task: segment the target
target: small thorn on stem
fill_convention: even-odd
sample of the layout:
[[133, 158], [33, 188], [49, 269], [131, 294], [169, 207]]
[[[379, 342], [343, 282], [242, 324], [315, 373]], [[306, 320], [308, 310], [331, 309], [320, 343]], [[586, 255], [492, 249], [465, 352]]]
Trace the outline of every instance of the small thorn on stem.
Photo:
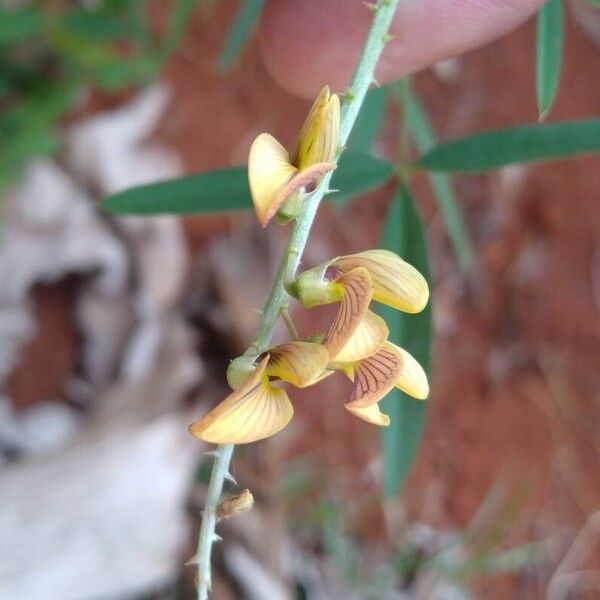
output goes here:
[[364, 5], [373, 15], [376, 14], [378, 7], [377, 3], [363, 2]]
[[225, 479], [235, 485], [237, 485], [237, 481], [229, 471], [227, 471], [224, 476], [224, 480]]

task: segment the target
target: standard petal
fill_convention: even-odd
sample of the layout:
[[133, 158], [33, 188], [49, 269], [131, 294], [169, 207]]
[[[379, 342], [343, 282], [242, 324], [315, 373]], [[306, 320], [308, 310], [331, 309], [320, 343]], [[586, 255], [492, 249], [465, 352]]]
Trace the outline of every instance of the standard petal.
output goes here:
[[236, 390], [206, 415], [189, 426], [190, 433], [201, 440], [217, 444], [239, 444], [253, 442], [274, 435], [288, 424], [293, 415], [293, 407], [285, 391], [269, 384], [265, 372], [269, 358], [268, 354], [257, 367], [254, 373], [243, 386]]
[[381, 412], [377, 403], [364, 407], [351, 406], [347, 404], [345, 406], [348, 411], [369, 423], [381, 426], [387, 426], [390, 424], [390, 420], [389, 416]]
[[330, 357], [330, 363], [354, 363], [375, 354], [380, 349], [387, 339], [389, 332], [387, 325], [384, 320], [378, 315], [368, 310], [353, 334], [337, 354]]
[[266, 371], [267, 375], [278, 378], [300, 388], [306, 387], [315, 383], [322, 378], [329, 360], [327, 349], [323, 345], [302, 341], [297, 341], [279, 345], [269, 350], [270, 358]]
[[418, 270], [392, 252], [377, 249], [365, 251], [357, 254], [339, 257], [331, 264], [345, 272], [360, 267], [366, 268], [372, 276], [373, 300], [383, 303], [397, 309], [410, 313], [418, 313], [426, 306], [429, 296], [428, 283]]
[[371, 278], [368, 271], [363, 268], [357, 268], [339, 277], [334, 285], [341, 287], [343, 294], [338, 312], [322, 344], [327, 348], [330, 358], [337, 356], [360, 325], [368, 309], [371, 298]]
[[424, 370], [417, 360], [407, 351], [397, 346], [392, 344], [401, 355], [403, 360], [403, 367], [399, 377], [396, 382], [396, 386], [403, 391], [416, 399], [425, 400], [429, 395], [429, 386], [427, 376]]
[[254, 141], [251, 147], [248, 162], [248, 173], [250, 189], [258, 220], [261, 225], [265, 226], [274, 215], [281, 204], [287, 196], [282, 196], [282, 191], [298, 171], [290, 164], [288, 154], [284, 147], [271, 135], [262, 132]]
[[330, 93], [329, 87], [325, 86], [315, 100], [301, 129], [299, 137], [295, 163], [301, 171], [314, 163], [331, 162], [337, 154], [339, 141], [340, 117], [340, 105], [338, 96]]
[[403, 364], [401, 354], [390, 344], [386, 343], [376, 354], [360, 361], [354, 365], [354, 386], [351, 396], [346, 405], [354, 407], [365, 407], [376, 403], [384, 397], [396, 384], [402, 370]]

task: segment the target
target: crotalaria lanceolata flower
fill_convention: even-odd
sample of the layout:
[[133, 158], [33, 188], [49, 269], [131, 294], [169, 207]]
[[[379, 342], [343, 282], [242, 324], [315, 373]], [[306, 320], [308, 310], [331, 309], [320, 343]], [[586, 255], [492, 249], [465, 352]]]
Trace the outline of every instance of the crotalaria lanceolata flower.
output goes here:
[[249, 152], [248, 167], [249, 185], [258, 220], [264, 227], [278, 211], [283, 221], [293, 218], [300, 212], [304, 194], [310, 194], [324, 175], [336, 167], [334, 160], [338, 151], [340, 119], [340, 106], [338, 96], [330, 93], [329, 87], [325, 86], [313, 104], [300, 132], [296, 153], [292, 161], [283, 146], [271, 134], [261, 133], [254, 141]]

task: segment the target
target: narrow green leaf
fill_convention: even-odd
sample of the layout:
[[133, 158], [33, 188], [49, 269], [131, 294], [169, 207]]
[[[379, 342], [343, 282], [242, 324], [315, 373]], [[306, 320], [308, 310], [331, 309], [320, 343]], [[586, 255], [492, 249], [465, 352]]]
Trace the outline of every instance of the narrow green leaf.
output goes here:
[[600, 119], [524, 126], [481, 133], [440, 144], [420, 158], [416, 166], [422, 169], [435, 171], [480, 172], [500, 167], [508, 164], [549, 160], [572, 156], [588, 154], [600, 151]]
[[[460, 266], [465, 272], [470, 273], [473, 267], [473, 253], [469, 237], [465, 227], [461, 213], [458, 207], [451, 180], [447, 175], [440, 173], [429, 173], [430, 184], [441, 212]], [[434, 147], [436, 142], [428, 117], [416, 94], [413, 91], [410, 95], [407, 118], [410, 132], [420, 153], [424, 154]]]
[[264, 0], [242, 0], [242, 3], [234, 20], [229, 31], [228, 35], [219, 58], [219, 71], [224, 74], [233, 64], [241, 52], [247, 41], [260, 16], [264, 4]]
[[378, 86], [369, 90], [361, 107], [360, 112], [354, 125], [352, 131], [348, 146], [355, 151], [369, 152], [372, 148], [385, 116], [386, 104], [386, 89]]
[[536, 54], [536, 83], [538, 107], [540, 120], [544, 119], [553, 105], [558, 87], [561, 67], [564, 31], [563, 20], [563, 7], [562, 0], [548, 0], [539, 11], [537, 19]]
[[[427, 401], [415, 400], [395, 388], [382, 402], [382, 411], [390, 416], [391, 421], [390, 426], [381, 430], [383, 453], [383, 490], [384, 498], [389, 499], [396, 495], [407, 477], [417, 452], [423, 431], [427, 405]], [[381, 247], [395, 252], [414, 266], [430, 281], [428, 257], [422, 223], [409, 190], [402, 186], [392, 201], [386, 219], [382, 236]], [[417, 315], [411, 315], [383, 306], [378, 312], [387, 322], [390, 332], [390, 340], [408, 350], [428, 372], [430, 367], [431, 323], [432, 315], [431, 299], [425, 310]]]
[[101, 206], [109, 212], [120, 214], [154, 215], [159, 214], [182, 214], [226, 212], [251, 208], [246, 167], [236, 167], [207, 172], [132, 188], [119, 192], [104, 199]]
[[[109, 212], [120, 214], [167, 214], [218, 213], [249, 209], [252, 205], [247, 178], [247, 168], [245, 166], [224, 169], [203, 173], [129, 189], [106, 198], [101, 205]], [[342, 156], [334, 177], [335, 184], [342, 191], [337, 194], [330, 194], [327, 198], [338, 196], [344, 197], [365, 192], [388, 179], [392, 173], [392, 166], [387, 162], [367, 155], [347, 152]]]

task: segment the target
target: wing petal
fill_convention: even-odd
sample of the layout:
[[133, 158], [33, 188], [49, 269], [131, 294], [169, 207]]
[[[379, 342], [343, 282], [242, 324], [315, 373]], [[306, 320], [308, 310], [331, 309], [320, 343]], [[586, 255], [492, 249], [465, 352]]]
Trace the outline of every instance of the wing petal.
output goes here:
[[254, 141], [250, 150], [248, 162], [248, 173], [250, 189], [258, 220], [261, 225], [265, 226], [274, 215], [281, 204], [287, 196], [282, 196], [282, 192], [287, 185], [297, 172], [296, 168], [290, 164], [288, 154], [284, 147], [271, 135], [262, 132]]
[[306, 387], [315, 383], [321, 379], [328, 364], [329, 356], [326, 348], [319, 344], [300, 341], [296, 341], [276, 346], [269, 351], [271, 358], [265, 371], [269, 376], [278, 378], [300, 388]]
[[240, 388], [236, 390], [206, 415], [189, 426], [190, 433], [201, 440], [217, 444], [240, 444], [253, 442], [273, 435], [285, 427], [293, 416], [293, 407], [285, 391], [269, 384], [265, 372], [269, 358], [267, 354], [253, 374]]
[[384, 319], [378, 315], [368, 310], [353, 334], [342, 348], [334, 355], [332, 355], [330, 359], [332, 363], [354, 363], [375, 354], [380, 349], [387, 339], [389, 331]]

